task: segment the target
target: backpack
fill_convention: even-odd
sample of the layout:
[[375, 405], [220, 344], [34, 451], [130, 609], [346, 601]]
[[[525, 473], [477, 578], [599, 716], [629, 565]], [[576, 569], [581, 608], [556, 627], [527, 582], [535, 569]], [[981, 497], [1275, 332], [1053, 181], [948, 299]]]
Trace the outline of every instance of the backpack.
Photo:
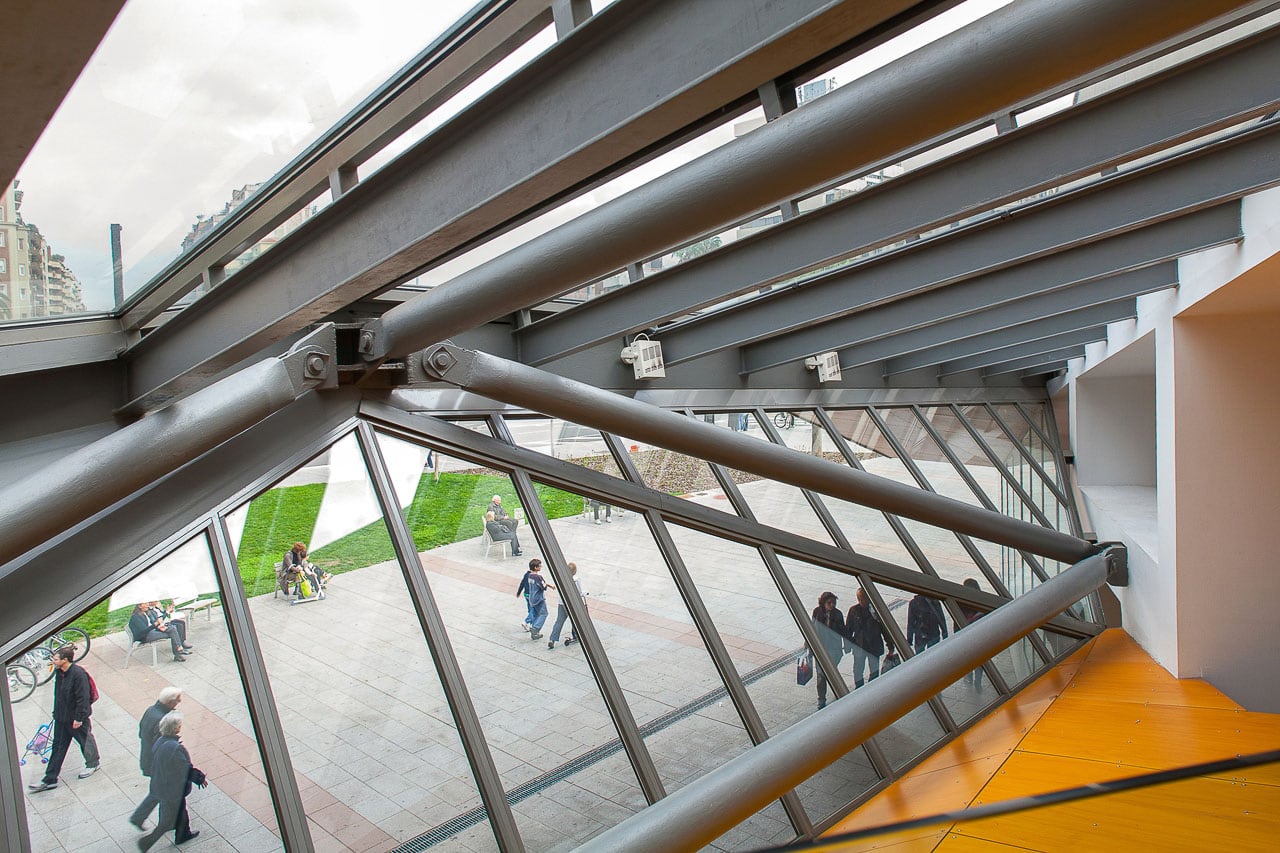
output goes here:
[[91, 674], [86, 671], [86, 675], [88, 679], [89, 687], [89, 692], [91, 704], [96, 703], [99, 697], [99, 692], [95, 682]]

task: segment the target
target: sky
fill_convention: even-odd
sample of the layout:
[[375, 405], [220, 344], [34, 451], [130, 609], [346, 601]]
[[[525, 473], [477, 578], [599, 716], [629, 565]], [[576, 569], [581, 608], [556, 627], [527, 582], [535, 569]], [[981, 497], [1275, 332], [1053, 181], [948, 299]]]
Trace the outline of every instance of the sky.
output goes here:
[[266, 180], [475, 4], [473, 0], [130, 0], [19, 171], [25, 221], [39, 227], [55, 252], [63, 254], [83, 285], [86, 306], [93, 311], [112, 307], [109, 224], [121, 223], [127, 293], [141, 286], [179, 253], [181, 241], [199, 215], [220, 211], [234, 188]]
[[[130, 0], [20, 170], [24, 220], [37, 226], [82, 282], [88, 310], [110, 310], [113, 300], [108, 225], [121, 223], [126, 294], [139, 289], [176, 256], [197, 216], [220, 212], [236, 188], [265, 181], [475, 4], [474, 0]], [[423, 277], [432, 285], [735, 138], [731, 123], [564, 206], [483, 248]], [[1012, 1], [970, 0], [931, 22], [823, 76], [844, 84]], [[554, 42], [549, 28], [414, 130], [421, 135]], [[362, 177], [406, 147], [407, 139], [360, 168]], [[596, 0], [596, 11], [610, 3]]]

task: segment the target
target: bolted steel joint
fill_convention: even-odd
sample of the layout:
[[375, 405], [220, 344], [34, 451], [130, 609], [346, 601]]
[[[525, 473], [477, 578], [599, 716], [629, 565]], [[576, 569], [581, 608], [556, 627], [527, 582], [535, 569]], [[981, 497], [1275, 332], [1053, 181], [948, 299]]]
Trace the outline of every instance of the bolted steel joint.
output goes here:
[[314, 352], [306, 356], [304, 363], [304, 376], [309, 379], [324, 379], [328, 371], [329, 357], [328, 353]]
[[429, 376], [436, 379], [442, 379], [447, 371], [459, 362], [453, 353], [443, 346], [436, 346], [423, 351], [420, 360], [423, 371]]
[[373, 331], [367, 329], [360, 332], [357, 349], [363, 355], [372, 354], [375, 340], [375, 335]]
[[1129, 577], [1127, 557], [1127, 547], [1121, 542], [1107, 542], [1102, 544], [1105, 548], [1105, 557], [1107, 572], [1107, 583], [1111, 586], [1124, 587], [1129, 585]]

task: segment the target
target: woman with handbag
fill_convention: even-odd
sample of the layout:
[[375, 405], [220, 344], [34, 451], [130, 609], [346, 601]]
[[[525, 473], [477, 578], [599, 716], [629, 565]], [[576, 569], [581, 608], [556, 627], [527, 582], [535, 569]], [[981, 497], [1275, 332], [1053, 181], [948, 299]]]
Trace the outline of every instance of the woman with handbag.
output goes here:
[[[843, 615], [837, 607], [837, 596], [828, 590], [822, 593], [812, 615], [813, 624], [823, 647], [831, 658], [833, 665], [837, 666], [842, 658], [845, 639], [845, 628]], [[819, 710], [827, 705], [827, 675], [819, 664], [815, 668]]]

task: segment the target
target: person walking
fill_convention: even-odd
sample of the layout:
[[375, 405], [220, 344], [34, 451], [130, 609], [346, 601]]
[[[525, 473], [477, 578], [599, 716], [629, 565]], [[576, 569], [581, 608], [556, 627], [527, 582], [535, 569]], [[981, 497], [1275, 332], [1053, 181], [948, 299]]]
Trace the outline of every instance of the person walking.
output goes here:
[[[846, 632], [842, 613], [836, 606], [838, 599], [834, 593], [828, 591], [822, 593], [812, 614], [812, 620], [820, 642], [832, 660], [833, 666], [837, 666], [842, 658]], [[818, 701], [818, 709], [824, 708], [827, 703], [828, 680], [822, 666], [814, 666], [816, 674]]]
[[941, 602], [918, 593], [908, 604], [907, 627], [907, 642], [917, 654], [936, 644], [948, 636]]
[[[170, 685], [161, 690], [155, 703], [146, 710], [139, 722], [139, 737], [140, 741], [139, 764], [143, 777], [150, 777], [154, 747], [160, 736], [159, 725], [164, 716], [176, 709], [182, 698], [182, 689]], [[129, 818], [129, 822], [141, 831], [144, 827], [143, 823], [160, 802], [148, 793]]]
[[170, 829], [174, 830], [174, 844], [182, 844], [197, 837], [199, 832], [190, 829], [186, 798], [193, 786], [206, 787], [205, 774], [193, 767], [188, 751], [179, 739], [183, 717], [180, 711], [173, 710], [166, 714], [158, 724], [159, 736], [153, 749], [148, 799], [153, 799], [160, 805], [157, 827], [137, 840], [139, 850], [146, 851]]
[[[563, 601], [562, 593], [557, 606], [557, 616], [548, 643], [548, 649], [553, 649], [560, 638], [562, 629], [569, 616], [568, 610]], [[576, 563], [571, 562], [567, 564], [573, 578], [573, 582], [585, 606], [585, 598], [587, 594], [579, 577]], [[571, 633], [564, 641], [564, 645], [567, 646], [577, 642], [576, 631], [571, 622]]]
[[855, 689], [864, 685], [864, 668], [869, 682], [880, 675], [880, 657], [885, 651], [885, 640], [893, 641], [871, 605], [864, 589], [859, 588], [856, 594], [857, 602], [849, 609], [846, 620], [847, 641], [844, 649], [852, 653], [854, 660], [854, 675]]
[[[965, 625], [953, 622], [953, 629], [957, 632], [984, 615], [983, 611], [974, 609], [962, 603], [960, 609], [965, 621]], [[965, 676], [965, 682], [980, 692], [983, 688], [983, 682], [985, 673], [983, 668], [980, 666]], [[978, 582], [975, 578], [971, 577], [962, 581], [963, 585], [976, 590], [980, 589]]]
[[553, 585], [548, 584], [541, 574], [542, 562], [539, 558], [530, 559], [529, 568], [516, 592], [517, 598], [523, 594], [527, 596], [528, 608], [528, 616], [525, 623], [533, 641], [543, 638], [540, 629], [545, 623], [548, 613], [546, 602], [546, 589], [556, 589]]
[[89, 675], [82, 667], [74, 663], [75, 646], [64, 646], [54, 652], [52, 660], [55, 671], [53, 716], [54, 736], [52, 751], [41, 781], [29, 785], [29, 790], [34, 793], [56, 788], [66, 754], [73, 740], [79, 744], [86, 766], [78, 775], [81, 780], [92, 776], [100, 767], [100, 758], [91, 723], [93, 692]]

